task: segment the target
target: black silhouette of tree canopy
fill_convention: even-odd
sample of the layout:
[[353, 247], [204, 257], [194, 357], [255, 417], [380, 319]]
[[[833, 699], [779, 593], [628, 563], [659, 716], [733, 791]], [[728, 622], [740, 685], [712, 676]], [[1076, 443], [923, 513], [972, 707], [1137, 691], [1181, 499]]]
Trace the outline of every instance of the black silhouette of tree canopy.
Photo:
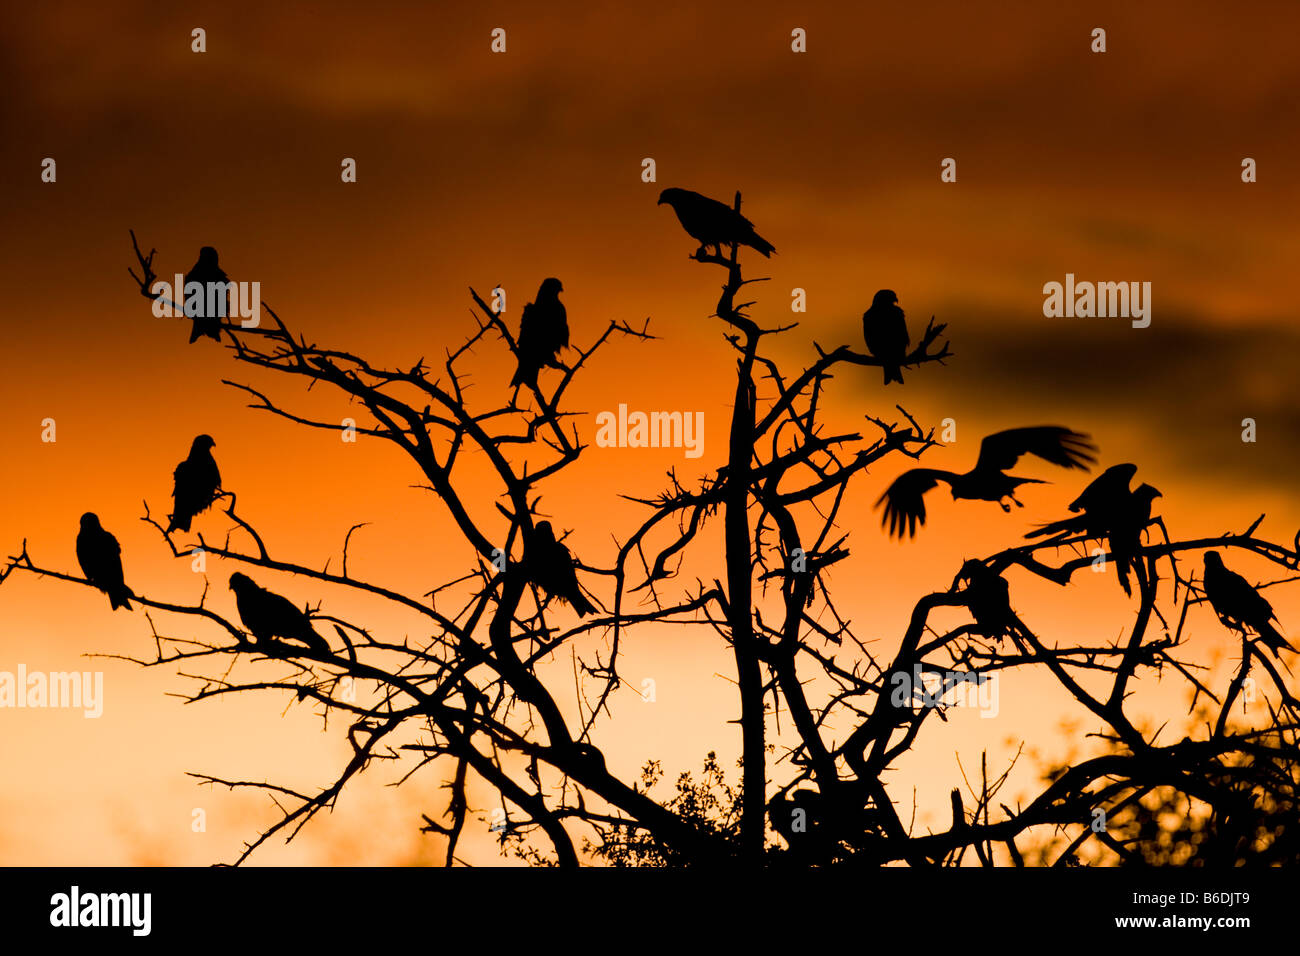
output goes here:
[[[795, 326], [764, 328], [751, 314], [737, 246], [691, 256], [726, 277], [714, 314], [736, 354], [736, 388], [724, 465], [687, 483], [670, 472], [667, 486], [604, 555], [579, 554], [579, 573], [598, 610], [581, 619], [534, 587], [520, 559], [549, 487], [585, 450], [565, 394], [610, 337], [650, 338], [648, 329], [613, 320], [570, 364], [511, 395], [504, 386], [494, 407], [478, 407], [466, 394], [461, 364], [477, 346], [519, 349], [510, 327], [471, 289], [478, 328], [438, 366], [380, 367], [353, 353], [312, 343], [264, 303], [261, 327], [221, 322], [221, 339], [238, 365], [334, 390], [366, 411], [356, 433], [400, 448], [478, 561], [426, 595], [410, 595], [349, 573], [346, 547], [337, 572], [284, 556], [237, 512], [235, 493], [223, 491], [219, 505], [238, 527], [223, 544], [196, 534], [199, 547], [233, 566], [292, 574], [319, 584], [321, 604], [309, 612], [331, 649], [251, 638], [220, 602], [173, 603], [132, 582], [155, 635], [155, 657], [126, 659], [150, 667], [209, 661], [189, 701], [247, 693], [289, 695], [344, 723], [353, 755], [318, 792], [195, 774], [204, 784], [267, 791], [280, 816], [242, 849], [237, 863], [277, 834], [289, 840], [375, 761], [401, 762], [403, 781], [422, 771], [446, 785], [446, 798], [424, 816], [424, 831], [445, 837], [448, 867], [471, 818], [469, 781], [488, 786], [507, 809], [500, 842], [532, 862], [566, 866], [592, 861], [621, 865], [1071, 865], [1087, 862], [1229, 862], [1296, 858], [1297, 705], [1276, 665], [1243, 629], [1241, 666], [1227, 687], [1207, 687], [1181, 653], [1188, 607], [1205, 599], [1185, 561], [1208, 548], [1256, 555], [1291, 573], [1300, 567], [1300, 533], [1290, 548], [1257, 537], [1258, 520], [1241, 533], [1177, 541], [1157, 517], [1135, 558], [1136, 611], [1120, 639], [1082, 644], [1038, 634], [1013, 614], [1005, 634], [990, 634], [973, 622], [945, 629], [930, 622], [940, 609], [973, 607], [974, 580], [1014, 570], [1064, 586], [1095, 562], [1084, 534], [1020, 543], [988, 555], [945, 590], [920, 596], [889, 658], [872, 651], [833, 597], [833, 569], [849, 555], [850, 532], [841, 510], [851, 481], [892, 478], [903, 459], [918, 459], [937, 441], [899, 405], [897, 419], [866, 415], [867, 433], [828, 433], [820, 421], [835, 370], [881, 363], [847, 345], [822, 350], [798, 374], [787, 375], [765, 347]], [[1011, 807], [997, 797], [1009, 774], [988, 771], [951, 793], [952, 820], [947, 830], [919, 832], [898, 809], [910, 796], [889, 792], [890, 772], [944, 708], [896, 698], [891, 689], [916, 673], [967, 673], [975, 680], [1026, 669], [1049, 674], [1097, 726], [1107, 752], [1052, 770], [1034, 799]], [[698, 779], [683, 773], [671, 795], [661, 796], [663, 770], [649, 753], [639, 780], [611, 773], [595, 740], [621, 686], [621, 649], [665, 626], [692, 629], [724, 643], [733, 657], [742, 771], [733, 786], [711, 752]], [[1188, 683], [1200, 728], [1178, 741], [1138, 727], [1124, 708], [1139, 682], [1170, 671]], [[387, 603], [425, 623], [420, 639], [400, 639], [327, 612], [335, 588]], [[686, 580], [682, 564], [719, 521], [725, 549], [718, 578]], [[338, 430], [347, 426], [291, 408], [258, 387], [227, 379], [260, 409], [304, 427]], [[1266, 728], [1237, 729], [1229, 715], [1255, 673], [1272, 709]], [[933, 319], [904, 362], [907, 369], [943, 363], [952, 353]], [[91, 587], [81, 576], [37, 565], [25, 543], [0, 577], [23, 571]], [[147, 511], [145, 517], [177, 558], [189, 560], [193, 547]], [[154, 299], [154, 251], [144, 254], [133, 238], [141, 294]], [[494, 488], [460, 480], [471, 453], [490, 464]], [[361, 704], [343, 691], [349, 679], [376, 684], [375, 703]], [[165, 636], [153, 622], [155, 613], [191, 623], [184, 637]], [[545, 663], [564, 651], [577, 662], [563, 683]], [[872, 547], [896, 547], [872, 523], [864, 530]], [[576, 718], [567, 702], [577, 680], [582, 703]], [[1183, 822], [1171, 829], [1158, 821], [1172, 807]], [[558, 536], [574, 522], [558, 515]]]

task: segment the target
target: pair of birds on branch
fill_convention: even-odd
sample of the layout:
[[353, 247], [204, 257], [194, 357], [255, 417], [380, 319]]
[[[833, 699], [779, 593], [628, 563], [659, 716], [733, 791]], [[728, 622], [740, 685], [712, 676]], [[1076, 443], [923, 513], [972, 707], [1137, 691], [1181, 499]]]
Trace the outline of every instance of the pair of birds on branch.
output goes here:
[[[1250, 632], [1277, 657], [1282, 649], [1295, 652], [1295, 648], [1282, 636], [1275, 625], [1278, 619], [1270, 603], [1241, 575], [1227, 568], [1218, 551], [1208, 551], [1203, 554], [1204, 570], [1202, 589], [1206, 598], [1224, 625], [1238, 632], [1248, 641]], [[981, 561], [969, 560], [963, 564], [956, 583], [964, 583], [962, 594], [975, 622], [975, 630], [991, 638], [999, 638], [1008, 633], [1013, 633], [1019, 622], [1011, 607], [1008, 582]]]
[[[526, 305], [522, 314], [516, 350], [518, 363], [510, 386], [536, 388], [538, 372], [545, 367], [564, 369], [558, 360], [558, 353], [570, 344], [566, 309], [558, 297], [563, 288], [559, 279], [551, 277], [543, 281], [533, 302]], [[696, 256], [704, 256], [711, 245], [719, 257], [723, 246], [736, 244], [748, 246], [769, 257], [774, 250], [773, 246], [756, 233], [751, 222], [727, 205], [693, 191], [677, 188], [662, 190], [659, 205], [667, 204], [673, 209], [685, 230], [701, 244]]]
[[[220, 493], [221, 477], [210, 451], [216, 442], [208, 435], [199, 435], [193, 440], [189, 454], [174, 470], [173, 512], [169, 517], [167, 534], [177, 530], [189, 531], [194, 517], [212, 505]], [[132, 609], [129, 599], [134, 596], [125, 584], [120, 545], [115, 536], [105, 529], [95, 513], [87, 512], [80, 518], [80, 528], [76, 541], [77, 558], [86, 579], [109, 596], [111, 609]]]
[[[696, 192], [679, 188], [668, 188], [661, 192], [658, 203], [672, 208], [684, 230], [700, 244], [695, 254], [696, 259], [707, 257], [711, 246], [714, 256], [721, 258], [723, 246], [746, 246], [769, 258], [776, 248], [756, 232], [753, 223], [731, 206]], [[892, 290], [882, 289], [875, 294], [871, 306], [863, 315], [863, 334], [867, 349], [883, 366], [884, 384], [903, 383], [902, 370], [910, 343], [904, 312], [898, 304], [898, 297]]]
[[[259, 586], [247, 576], [237, 572], [230, 577], [230, 589], [235, 592], [237, 609], [244, 625], [257, 640], [259, 646], [272, 646], [276, 637], [300, 641], [318, 652], [329, 653], [329, 645], [312, 627], [309, 616], [287, 599]], [[78, 561], [88, 581], [108, 595], [112, 609], [133, 609], [130, 600], [136, 595], [125, 585], [120, 546], [115, 536], [103, 528], [97, 515], [87, 512], [81, 518], [76, 544]]]
[[1147, 482], [1132, 490], [1130, 484], [1138, 468], [1130, 462], [1110, 467], [1088, 485], [1069, 506], [1073, 516], [1047, 524], [1028, 534], [1025, 538], [1052, 536], [1062, 539], [1081, 534], [1087, 539], [1107, 539], [1120, 584], [1127, 595], [1132, 593], [1128, 578], [1130, 568], [1140, 571], [1139, 555], [1142, 533], [1151, 522], [1153, 501], [1163, 495]]
[[[558, 298], [564, 287], [558, 278], [551, 277], [543, 281], [533, 302], [528, 303], [523, 310], [516, 348], [517, 368], [510, 384], [513, 389], [523, 386], [535, 389], [539, 372], [546, 367], [565, 369], [558, 359], [560, 351], [570, 345], [566, 306]], [[671, 188], [661, 191], [658, 204], [668, 204], [676, 213], [684, 229], [701, 244], [697, 254], [704, 256], [711, 245], [720, 257], [722, 246], [736, 244], [750, 246], [768, 257], [775, 248], [756, 233], [750, 221], [725, 204], [690, 190]]]

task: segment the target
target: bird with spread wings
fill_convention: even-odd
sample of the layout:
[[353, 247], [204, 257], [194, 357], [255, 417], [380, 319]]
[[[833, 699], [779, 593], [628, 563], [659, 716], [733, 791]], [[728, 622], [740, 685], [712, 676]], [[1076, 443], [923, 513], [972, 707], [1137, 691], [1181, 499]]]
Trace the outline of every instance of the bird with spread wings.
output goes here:
[[953, 499], [997, 501], [1005, 512], [1011, 510], [1010, 502], [1019, 507], [1024, 506], [1015, 496], [1016, 489], [1024, 483], [1046, 483], [1040, 480], [1009, 475], [1006, 470], [1012, 468], [1025, 454], [1032, 454], [1060, 467], [1087, 470], [1095, 460], [1096, 446], [1091, 443], [1089, 436], [1061, 426], [1036, 426], [1006, 430], [984, 437], [974, 469], [962, 474], [936, 469], [912, 469], [899, 476], [875, 504], [885, 504], [882, 525], [888, 525], [889, 535], [915, 537], [917, 526], [925, 524], [926, 514], [924, 495], [943, 481], [949, 485]]

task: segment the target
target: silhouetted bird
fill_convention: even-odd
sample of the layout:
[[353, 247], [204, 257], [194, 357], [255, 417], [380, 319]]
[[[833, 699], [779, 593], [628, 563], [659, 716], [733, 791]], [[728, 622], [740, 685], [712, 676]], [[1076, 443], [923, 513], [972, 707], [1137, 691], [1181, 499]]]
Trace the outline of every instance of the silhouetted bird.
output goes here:
[[1204, 555], [1204, 577], [1203, 584], [1206, 597], [1222, 621], [1229, 626], [1244, 633], [1244, 628], [1248, 627], [1255, 631], [1259, 639], [1277, 655], [1282, 648], [1295, 652], [1293, 648], [1272, 625], [1277, 618], [1269, 602], [1240, 575], [1226, 568], [1219, 553], [1215, 551], [1207, 551]]
[[1136, 569], [1141, 547], [1141, 535], [1151, 521], [1153, 500], [1163, 495], [1150, 484], [1144, 483], [1125, 497], [1115, 509], [1109, 533], [1109, 542], [1112, 558], [1116, 566], [1118, 579], [1126, 594], [1132, 594], [1128, 579], [1130, 568]]
[[1026, 534], [1026, 539], [1061, 533], [1068, 535], [1081, 533], [1090, 538], [1103, 538], [1109, 534], [1116, 514], [1129, 500], [1131, 494], [1129, 484], [1137, 469], [1137, 465], [1125, 463], [1109, 467], [1088, 485], [1068, 508], [1077, 516], [1052, 522]]
[[875, 504], [885, 503], [882, 525], [888, 523], [890, 536], [915, 536], [917, 526], [925, 523], [926, 513], [923, 496], [941, 481], [949, 483], [953, 499], [998, 501], [1004, 511], [1010, 511], [1010, 505], [1002, 500], [1008, 499], [1017, 506], [1024, 506], [1015, 497], [1015, 489], [1023, 483], [1046, 483], [1039, 480], [1006, 475], [1005, 469], [1012, 468], [1024, 454], [1032, 454], [1061, 467], [1088, 470], [1088, 464], [1096, 461], [1092, 454], [1096, 449], [1087, 436], [1059, 426], [1037, 426], [1007, 430], [988, 436], [983, 440], [975, 467], [964, 475], [938, 469], [912, 469], [899, 476]]
[[539, 288], [535, 301], [525, 306], [521, 318], [518, 342], [518, 367], [511, 381], [511, 386], [527, 385], [536, 388], [538, 371], [544, 366], [563, 368], [557, 361], [558, 352], [569, 345], [569, 331], [565, 306], [558, 297], [563, 288], [559, 279], [551, 277], [544, 280]]
[[524, 561], [528, 579], [551, 597], [560, 599], [570, 604], [580, 617], [593, 612], [595, 608], [582, 593], [577, 580], [573, 557], [567, 548], [556, 539], [549, 520], [537, 523], [525, 549]]
[[738, 244], [751, 247], [767, 258], [775, 250], [774, 246], [757, 234], [751, 222], [726, 204], [692, 191], [679, 188], [668, 188], [661, 192], [658, 204], [669, 204], [676, 214], [684, 230], [701, 244], [697, 254], [705, 253], [708, 246], [712, 246], [720, 257], [722, 245]]
[[284, 597], [259, 586], [247, 575], [237, 572], [230, 577], [230, 589], [235, 592], [238, 612], [244, 625], [257, 639], [259, 645], [270, 642], [277, 637], [299, 641], [322, 653], [329, 653], [330, 648], [326, 640], [315, 632], [306, 613]]
[[81, 515], [79, 532], [76, 541], [76, 554], [82, 570], [88, 581], [108, 595], [113, 611], [119, 608], [132, 609], [129, 599], [134, 596], [124, 582], [120, 545], [114, 536], [102, 527], [98, 518], [93, 512]]
[[965, 581], [966, 585], [962, 592], [979, 632], [990, 638], [1000, 638], [1013, 628], [1016, 619], [1010, 604], [1008, 582], [981, 561], [972, 559], [965, 562], [958, 575], [957, 581]]
[[174, 469], [174, 512], [169, 517], [168, 533], [175, 530], [189, 532], [193, 517], [210, 507], [220, 489], [221, 477], [210, 450], [216, 442], [208, 435], [199, 435], [193, 441], [188, 457]]
[[[219, 266], [217, 249], [204, 245], [200, 250], [197, 262], [185, 277], [185, 285], [195, 281], [204, 287], [198, 298], [197, 311], [187, 310], [186, 315], [193, 315], [193, 324], [189, 340], [191, 344], [204, 335], [220, 341], [221, 319], [229, 315], [228, 291], [223, 291], [215, 298], [213, 314], [208, 314], [208, 284], [213, 283], [227, 283], [229, 278]], [[188, 297], [183, 296], [183, 300], [188, 304]]]
[[775, 831], [785, 840], [793, 853], [801, 857], [814, 855], [817, 850], [822, 849], [821, 798], [818, 791], [802, 788], [787, 796], [776, 795], [770, 800], [768, 806], [769, 818]]
[[892, 290], [880, 290], [875, 295], [871, 306], [863, 315], [863, 331], [866, 346], [871, 355], [882, 362], [884, 371], [884, 385], [895, 381], [902, 384], [901, 366], [906, 356], [910, 340], [903, 311], [897, 304], [897, 296]]

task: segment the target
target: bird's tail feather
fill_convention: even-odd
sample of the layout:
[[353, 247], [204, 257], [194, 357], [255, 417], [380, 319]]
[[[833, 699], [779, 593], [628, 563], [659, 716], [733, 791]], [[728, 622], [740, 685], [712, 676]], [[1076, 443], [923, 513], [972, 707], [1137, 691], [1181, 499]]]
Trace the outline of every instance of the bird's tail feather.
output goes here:
[[1118, 580], [1126, 595], [1131, 596], [1132, 592], [1128, 579], [1128, 562], [1125, 560], [1114, 560], [1116, 567]]
[[755, 232], [751, 232], [751, 238], [748, 244], [765, 257], [769, 257], [775, 251], [775, 247], [771, 243], [764, 239]]
[[510, 385], [512, 388], [524, 385], [534, 388], [536, 387], [537, 371], [526, 367], [521, 364], [517, 369], [512, 378]]
[[124, 586], [109, 593], [111, 609], [115, 610], [122, 608], [129, 610], [134, 610], [131, 605], [129, 599], [135, 596], [129, 588]]
[[574, 595], [570, 603], [576, 613], [581, 617], [596, 611], [596, 609], [586, 597], [579, 592]]
[[894, 381], [902, 385], [904, 381], [901, 372], [900, 366], [886, 366], [884, 369], [884, 384], [887, 385]]
[[1279, 631], [1267, 622], [1260, 631], [1261, 635], [1274, 651], [1274, 656], [1277, 656], [1277, 651], [1284, 648], [1295, 653], [1295, 648], [1281, 635]]
[[180, 514], [169, 515], [169, 521], [167, 533], [178, 530], [188, 533], [191, 529], [192, 516]]

